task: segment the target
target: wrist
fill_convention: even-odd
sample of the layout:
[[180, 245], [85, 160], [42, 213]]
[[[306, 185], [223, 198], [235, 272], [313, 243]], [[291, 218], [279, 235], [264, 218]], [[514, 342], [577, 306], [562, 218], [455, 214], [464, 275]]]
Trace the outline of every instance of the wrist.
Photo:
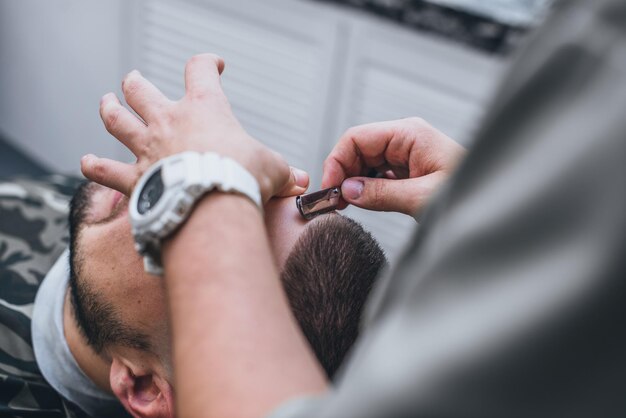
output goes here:
[[195, 209], [197, 203], [204, 195], [215, 191], [240, 195], [255, 205], [257, 211], [262, 212], [261, 197], [258, 184], [254, 176], [238, 163], [230, 158], [211, 153], [184, 152], [167, 157], [152, 165], [141, 177], [132, 194], [129, 205], [130, 217], [137, 250], [144, 256], [144, 267], [149, 274], [162, 275], [161, 250], [162, 242], [177, 231]]
[[[290, 168], [281, 155], [264, 147], [260, 148], [252, 156], [249, 160], [242, 159], [242, 164], [254, 177], [258, 183], [262, 201], [265, 203], [275, 196], [280, 195], [284, 188], [292, 181], [292, 176]], [[307, 177], [307, 186], [308, 184], [308, 175]]]
[[[197, 201], [193, 211], [188, 218], [175, 233], [168, 236], [162, 242], [162, 259], [165, 272], [187, 262], [186, 258], [189, 248], [206, 248], [206, 237], [210, 234], [220, 237], [221, 244], [231, 239], [233, 225], [241, 226], [255, 222], [263, 224], [263, 216], [254, 203], [243, 195], [216, 191], [204, 195]], [[220, 263], [221, 259], [217, 258], [213, 262]], [[201, 278], [205, 274], [198, 274], [196, 278]], [[243, 228], [249, 231], [250, 225]], [[190, 278], [189, 283], [194, 282]]]
[[[199, 140], [192, 143], [192, 149], [202, 153], [209, 152], [215, 152], [223, 157], [231, 159], [237, 163], [253, 176], [257, 183], [260, 195], [261, 202], [266, 202], [278, 192], [281, 188], [289, 179], [289, 168], [280, 155], [269, 149], [244, 132], [241, 136], [237, 134], [228, 136], [229, 141], [218, 149], [214, 147], [207, 147], [204, 141]], [[185, 146], [191, 146], [189, 143]]]

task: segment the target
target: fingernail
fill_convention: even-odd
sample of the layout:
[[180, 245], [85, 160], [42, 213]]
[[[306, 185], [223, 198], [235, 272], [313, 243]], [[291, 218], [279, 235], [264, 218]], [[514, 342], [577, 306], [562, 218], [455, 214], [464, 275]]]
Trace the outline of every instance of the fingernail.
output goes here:
[[294, 177], [296, 185], [300, 187], [306, 188], [308, 184], [308, 174], [304, 171], [300, 169], [293, 167], [291, 167], [292, 173]]
[[360, 197], [362, 193], [364, 188], [364, 184], [362, 181], [350, 179], [346, 179], [342, 184], [341, 189], [343, 197], [352, 200], [356, 200]]
[[113, 94], [114, 93], [110, 92], [101, 97], [100, 101], [100, 105], [105, 104], [103, 103], [109, 100], [110, 100]]
[[95, 156], [92, 154], [87, 154], [81, 157], [81, 162], [87, 162], [93, 158]]
[[135, 69], [131, 71], [122, 79], [122, 87], [123, 89], [125, 85], [129, 78], [135, 77], [137, 76], [141, 76], [141, 73], [137, 70]]

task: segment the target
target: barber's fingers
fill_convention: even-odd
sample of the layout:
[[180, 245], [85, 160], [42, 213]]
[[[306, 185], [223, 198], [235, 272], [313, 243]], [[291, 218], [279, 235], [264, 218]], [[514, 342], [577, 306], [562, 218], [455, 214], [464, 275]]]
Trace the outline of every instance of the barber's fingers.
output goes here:
[[132, 189], [138, 178], [138, 173], [135, 165], [127, 164], [105, 158], [99, 158], [92, 154], [88, 154], [81, 158], [81, 171], [86, 178], [107, 187], [117, 190], [125, 195], [130, 196]]
[[122, 90], [127, 104], [147, 123], [158, 121], [162, 114], [162, 110], [172, 103], [159, 89], [146, 79], [136, 69], [127, 75], [123, 80], [122, 85]]
[[404, 119], [361, 125], [348, 129], [335, 146], [325, 161], [322, 182], [323, 187], [335, 186], [348, 177], [365, 175], [368, 169], [389, 166], [397, 177], [410, 177], [415, 178], [439, 171], [452, 172], [465, 153], [464, 148], [420, 118], [413, 117]]
[[214, 54], [206, 54], [194, 55], [187, 63], [185, 69], [185, 84], [187, 96], [194, 98], [202, 98], [216, 93], [221, 91], [220, 76], [224, 68], [224, 60], [220, 57]]
[[283, 197], [296, 196], [305, 193], [308, 187], [309, 183], [309, 177], [308, 173], [300, 169], [290, 166], [290, 177], [288, 182], [281, 190], [276, 196]]
[[136, 155], [139, 150], [143, 146], [144, 136], [147, 132], [146, 125], [120, 103], [119, 99], [112, 93], [108, 93], [101, 99], [100, 106], [100, 115], [107, 130], [110, 133], [128, 148], [132, 152]]
[[[378, 167], [386, 164], [399, 165], [408, 165], [408, 155], [410, 151], [410, 142], [414, 139], [400, 134], [410, 133], [400, 130], [406, 122], [402, 120], [371, 123], [350, 128], [342, 135], [324, 163], [324, 171], [322, 179], [322, 187], [332, 187], [338, 185], [346, 178], [354, 176], [364, 175], [368, 168]], [[392, 141], [394, 142], [391, 154], [389, 146]], [[402, 149], [401, 142], [409, 145]]]
[[343, 200], [351, 204], [368, 210], [399, 212], [415, 217], [424, 207], [434, 192], [446, 177], [445, 173], [437, 172], [421, 177], [396, 180], [392, 179], [357, 177], [347, 178], [341, 186]]

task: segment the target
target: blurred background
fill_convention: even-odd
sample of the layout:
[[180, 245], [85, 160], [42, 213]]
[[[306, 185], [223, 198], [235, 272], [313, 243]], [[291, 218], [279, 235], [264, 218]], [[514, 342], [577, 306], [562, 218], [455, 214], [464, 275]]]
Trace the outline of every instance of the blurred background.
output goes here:
[[[215, 52], [227, 61], [222, 83], [237, 117], [251, 134], [285, 156], [289, 163], [309, 171], [312, 178], [311, 189], [319, 188], [323, 160], [344, 130], [358, 124], [418, 115], [467, 147], [509, 60], [535, 25], [544, 17], [551, 0], [219, 0], [118, 0], [96, 1], [72, 0], [0, 0], [0, 176], [51, 173], [79, 174], [79, 158], [86, 153], [131, 161], [132, 157], [103, 129], [98, 112], [99, 98], [109, 90], [120, 95], [120, 83], [125, 74], [136, 68], [173, 99], [183, 95], [183, 69], [187, 58], [199, 52]], [[393, 262], [415, 226], [413, 219], [397, 214], [373, 214], [351, 207], [345, 212], [363, 223], [378, 239]]]

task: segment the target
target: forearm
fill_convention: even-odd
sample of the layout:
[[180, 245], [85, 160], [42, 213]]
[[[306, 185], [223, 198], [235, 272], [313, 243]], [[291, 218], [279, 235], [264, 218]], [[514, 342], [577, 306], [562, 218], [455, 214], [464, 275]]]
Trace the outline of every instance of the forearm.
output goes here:
[[285, 399], [297, 395], [323, 391], [326, 384], [321, 370], [292, 316], [278, 278], [278, 273], [273, 265], [261, 214], [249, 200], [242, 196], [214, 193], [199, 202], [189, 220], [166, 246], [163, 254], [171, 314], [178, 414], [182, 416], [261, 416]]
[[[181, 416], [261, 416], [282, 401], [294, 395], [318, 392], [325, 388], [325, 379], [291, 314], [270, 255], [262, 217], [257, 208], [245, 197], [214, 192], [200, 200], [187, 222], [164, 246], [162, 253], [171, 319], [177, 403]], [[122, 142], [138, 159], [133, 165], [91, 156], [82, 160], [81, 168], [88, 178], [129, 195], [146, 169], [164, 158], [186, 151], [209, 152], [234, 159], [256, 178], [263, 202], [274, 196], [300, 194], [305, 191], [309, 177], [295, 175], [281, 156], [268, 149], [245, 132], [232, 113], [222, 89], [219, 76], [225, 66], [222, 59], [214, 55], [202, 54], [191, 58], [185, 68], [185, 96], [176, 102], [170, 101], [157, 88], [135, 71], [125, 77], [122, 87], [126, 101], [141, 119], [132, 114], [112, 93], [101, 99], [100, 111], [107, 130]]]

